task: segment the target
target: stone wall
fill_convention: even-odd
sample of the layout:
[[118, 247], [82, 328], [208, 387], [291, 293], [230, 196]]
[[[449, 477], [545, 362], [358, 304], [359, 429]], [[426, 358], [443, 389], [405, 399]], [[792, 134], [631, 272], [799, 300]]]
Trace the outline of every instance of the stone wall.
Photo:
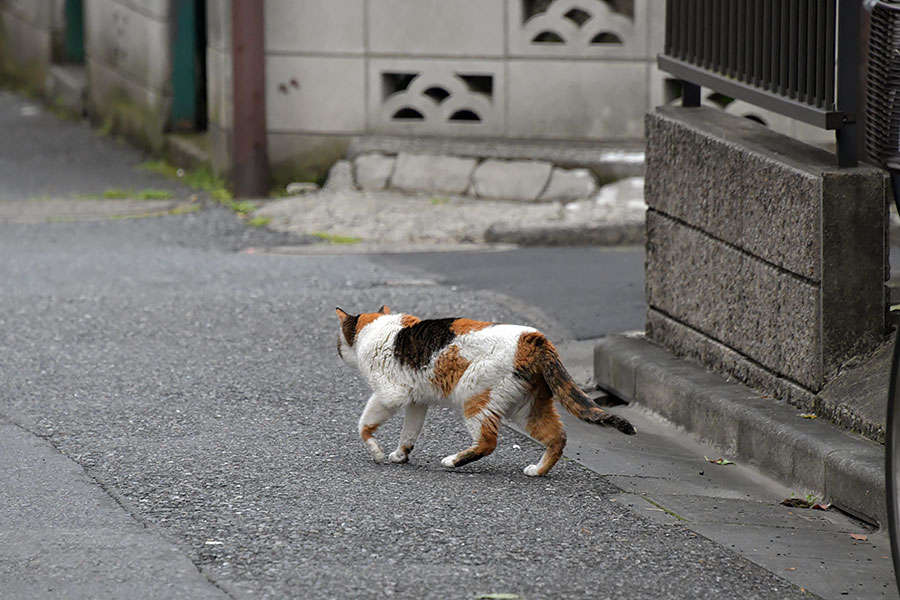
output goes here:
[[167, 0], [85, 0], [84, 9], [85, 31], [85, 59], [88, 77], [88, 97], [89, 111], [102, 121], [152, 150], [159, 151], [162, 147], [164, 133], [168, 126], [171, 112], [171, 3]]
[[838, 170], [834, 155], [773, 132], [753, 122], [709, 108], [666, 108], [647, 115], [646, 201], [648, 205], [646, 284], [648, 337], [675, 352], [808, 408], [814, 397], [850, 357], [871, 351], [884, 340], [887, 258], [885, 229], [888, 186], [882, 171], [868, 167]]

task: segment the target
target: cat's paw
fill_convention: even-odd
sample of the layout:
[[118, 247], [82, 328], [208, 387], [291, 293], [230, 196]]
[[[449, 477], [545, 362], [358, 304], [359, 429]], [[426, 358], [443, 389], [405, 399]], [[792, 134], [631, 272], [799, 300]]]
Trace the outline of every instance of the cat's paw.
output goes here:
[[373, 460], [377, 463], [382, 463], [384, 460], [384, 456], [383, 452], [379, 449], [371, 449], [371, 453]]
[[408, 459], [408, 454], [399, 450], [395, 450], [388, 457], [391, 463], [404, 463], [408, 462], [409, 458]]
[[530, 465], [524, 468], [524, 475], [531, 477], [540, 476], [538, 465]]
[[456, 454], [444, 457], [441, 461], [442, 466], [449, 468], [455, 467]]

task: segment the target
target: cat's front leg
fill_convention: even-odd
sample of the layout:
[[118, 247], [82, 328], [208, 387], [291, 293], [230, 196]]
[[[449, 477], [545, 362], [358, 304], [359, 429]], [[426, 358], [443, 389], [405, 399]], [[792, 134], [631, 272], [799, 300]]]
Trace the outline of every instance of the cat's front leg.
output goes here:
[[384, 458], [383, 452], [374, 437], [374, 433], [380, 426], [384, 422], [393, 414], [396, 409], [388, 407], [379, 398], [377, 393], [373, 393], [369, 399], [359, 421], [358, 428], [359, 433], [362, 439], [371, 453], [373, 458], [377, 462], [382, 462]]
[[397, 449], [389, 455], [389, 461], [396, 463], [404, 463], [408, 461], [408, 455], [412, 450], [417, 439], [423, 427], [428, 407], [424, 404], [413, 404], [407, 406], [405, 412], [403, 425], [399, 442]]

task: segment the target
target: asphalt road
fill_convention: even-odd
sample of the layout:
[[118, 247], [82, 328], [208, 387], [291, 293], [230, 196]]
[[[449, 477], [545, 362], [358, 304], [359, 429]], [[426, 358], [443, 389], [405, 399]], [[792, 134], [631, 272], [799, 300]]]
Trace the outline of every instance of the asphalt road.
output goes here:
[[[333, 306], [403, 305], [423, 314], [475, 314], [502, 322], [527, 319], [486, 293], [423, 285], [364, 257], [271, 256], [230, 251], [235, 239], [221, 233], [220, 220], [234, 217], [213, 210], [197, 214], [140, 221], [0, 226], [3, 343], [0, 348], [5, 384], [0, 392], [0, 415], [48, 442], [80, 467], [140, 522], [174, 544], [214, 584], [234, 597], [307, 598], [359, 597], [472, 598], [491, 592], [519, 593], [523, 598], [602, 597], [657, 598], [734, 598], [805, 597], [786, 582], [685, 529], [649, 522], [609, 499], [619, 489], [571, 460], [562, 462], [548, 479], [525, 478], [520, 470], [540, 453], [536, 444], [508, 431], [494, 456], [453, 473], [440, 468], [439, 458], [468, 444], [457, 416], [435, 410], [409, 466], [373, 465], [354, 430], [366, 393], [358, 377], [340, 365], [332, 349], [337, 331]], [[1, 576], [8, 582], [20, 550], [8, 530], [0, 534]], [[66, 546], [48, 554], [61, 563], [71, 558]], [[16, 524], [15, 504], [6, 504], [4, 522]], [[395, 422], [382, 435], [388, 441], [398, 435]], [[67, 497], [62, 494], [54, 511], [66, 513]], [[52, 579], [52, 563], [37, 567]]]
[[566, 335], [577, 340], [594, 339], [609, 334], [643, 329], [646, 308], [643, 277], [644, 250], [636, 247], [556, 247], [552, 248], [525, 248], [507, 251], [407, 253], [376, 256], [379, 263], [405, 270], [416, 269], [450, 287], [459, 286], [475, 290], [490, 290], [516, 299], [537, 310], [563, 328]]
[[[536, 444], [507, 429], [495, 454], [452, 473], [440, 467], [440, 458], [469, 444], [459, 417], [444, 410], [433, 410], [409, 465], [374, 465], [356, 434], [356, 423], [367, 394], [358, 376], [341, 365], [333, 349], [338, 328], [332, 307], [376, 307], [384, 303], [415, 313], [473, 315], [494, 321], [533, 322], [551, 312], [488, 290], [423, 281], [374, 257], [253, 254], [243, 248], [284, 245], [285, 238], [242, 226], [227, 210], [209, 207], [197, 213], [150, 219], [0, 224], [0, 374], [0, 590], [18, 598], [474, 598], [493, 593], [514, 593], [523, 598], [807, 598], [798, 587], [681, 525], [651, 520], [620, 502], [621, 489], [574, 460], [562, 460], [547, 478], [530, 479], [521, 470], [541, 453]], [[44, 124], [47, 115], [24, 114], [19, 100], [0, 94], [0, 127], [15, 134], [0, 136], [0, 201], [39, 201], [44, 194], [66, 195], [66, 189], [96, 193], [129, 180], [140, 157], [69, 122], [32, 130], [18, 119]], [[397, 438], [398, 422], [391, 422], [380, 435], [388, 443]], [[75, 166], [56, 172], [53, 155]], [[584, 331], [561, 320], [555, 331]], [[151, 178], [132, 187], [166, 185]]]

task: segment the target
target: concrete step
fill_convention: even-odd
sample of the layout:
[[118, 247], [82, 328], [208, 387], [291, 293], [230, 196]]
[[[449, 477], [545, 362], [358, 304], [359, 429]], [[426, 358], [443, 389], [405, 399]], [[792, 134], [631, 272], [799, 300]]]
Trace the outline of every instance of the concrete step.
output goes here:
[[756, 467], [765, 474], [787, 485], [802, 486], [823, 496], [839, 508], [853, 515], [873, 523], [886, 524], [884, 465], [885, 447], [819, 419], [802, 418], [798, 408], [765, 396], [745, 386], [731, 382], [691, 362], [681, 359], [639, 335], [616, 335], [601, 339], [595, 347], [594, 367], [596, 384], [625, 400], [650, 409], [704, 442], [714, 445], [735, 461]]

